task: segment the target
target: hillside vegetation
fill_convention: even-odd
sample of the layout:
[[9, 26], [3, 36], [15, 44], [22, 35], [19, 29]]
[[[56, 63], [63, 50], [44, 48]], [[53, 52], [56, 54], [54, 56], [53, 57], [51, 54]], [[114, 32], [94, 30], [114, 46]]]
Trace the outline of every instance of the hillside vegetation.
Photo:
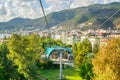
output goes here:
[[[81, 7], [73, 9], [58, 11], [60, 12], [54, 12], [47, 15], [48, 25], [49, 23], [49, 28], [56, 25], [61, 26], [69, 27], [74, 26], [74, 28], [91, 29], [105, 29], [117, 27], [120, 27], [120, 10], [119, 12], [120, 7], [120, 3], [118, 2], [113, 2], [115, 3], [106, 4], [102, 5], [104, 4], [96, 4], [86, 7]], [[42, 18], [34, 19], [30, 19], [16, 18], [11, 20], [7, 22], [0, 22], [0, 30], [7, 30], [18, 29], [18, 30], [22, 28], [24, 29], [25, 28], [30, 27], [37, 28], [41, 30], [48, 28], [46, 25], [44, 18], [45, 17], [40, 17]], [[115, 13], [117, 14], [114, 14]], [[111, 16], [113, 17], [110, 17]]]

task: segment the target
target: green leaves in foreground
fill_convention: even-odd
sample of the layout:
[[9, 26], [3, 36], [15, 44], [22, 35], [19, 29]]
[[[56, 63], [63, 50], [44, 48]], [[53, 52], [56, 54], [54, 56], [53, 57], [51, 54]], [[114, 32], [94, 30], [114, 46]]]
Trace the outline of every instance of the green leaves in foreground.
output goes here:
[[73, 50], [74, 57], [75, 61], [75, 66], [78, 67], [79, 67], [79, 65], [83, 63], [88, 59], [87, 56], [88, 54], [92, 52], [92, 47], [90, 41], [87, 39], [86, 39], [81, 42], [75, 43], [72, 48]]
[[10, 51], [10, 55], [9, 53], [8, 58], [14, 62], [14, 65], [15, 63], [18, 67], [18, 72], [24, 75], [26, 79], [34, 79], [35, 76], [33, 75], [37, 73], [37, 71], [36, 60], [39, 59], [39, 54], [40, 46], [39, 44], [40, 40], [38, 35], [34, 34], [30, 36], [27, 37], [21, 36], [14, 34], [13, 34], [9, 41], [8, 46], [8, 47]]
[[79, 42], [75, 44], [72, 48], [73, 48], [74, 60], [75, 60], [74, 63], [75, 61], [75, 66], [80, 69], [80, 77], [83, 79], [90, 80], [93, 76], [92, 66], [91, 61], [91, 57], [88, 57], [88, 55], [90, 55], [92, 51], [92, 47], [90, 41], [87, 39], [85, 39], [81, 42]]
[[81, 64], [79, 68], [80, 70], [80, 75], [83, 79], [90, 80], [91, 80], [93, 76], [93, 72], [92, 67], [93, 67], [92, 63], [88, 62]]

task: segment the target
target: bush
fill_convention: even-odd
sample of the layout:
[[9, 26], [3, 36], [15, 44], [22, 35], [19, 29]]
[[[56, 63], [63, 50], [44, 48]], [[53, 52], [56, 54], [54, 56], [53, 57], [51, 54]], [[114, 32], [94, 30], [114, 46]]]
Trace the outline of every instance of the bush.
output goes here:
[[80, 75], [83, 79], [87, 80], [91, 80], [92, 76], [93, 78], [93, 73], [92, 69], [93, 65], [89, 62], [88, 62], [81, 64], [79, 70], [80, 68]]
[[36, 64], [40, 69], [50, 69], [54, 67], [53, 64], [53, 62], [49, 60], [45, 59], [43, 60], [42, 61], [42, 62], [38, 60]]

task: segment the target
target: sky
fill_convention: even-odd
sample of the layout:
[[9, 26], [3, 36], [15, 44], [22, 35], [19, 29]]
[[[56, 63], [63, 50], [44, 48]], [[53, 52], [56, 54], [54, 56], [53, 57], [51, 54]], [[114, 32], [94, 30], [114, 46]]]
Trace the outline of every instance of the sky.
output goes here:
[[[41, 8], [39, 1], [40, 0], [0, 0], [0, 22], [9, 21], [9, 20], [17, 17], [28, 18], [32, 18], [32, 19], [41, 17], [43, 16]], [[120, 0], [42, 0], [43, 6], [45, 11], [45, 15], [46, 14], [53, 12], [59, 11], [61, 10], [74, 8], [78, 7], [87, 6], [97, 3], [101, 4], [105, 4], [113, 2], [120, 2]]]

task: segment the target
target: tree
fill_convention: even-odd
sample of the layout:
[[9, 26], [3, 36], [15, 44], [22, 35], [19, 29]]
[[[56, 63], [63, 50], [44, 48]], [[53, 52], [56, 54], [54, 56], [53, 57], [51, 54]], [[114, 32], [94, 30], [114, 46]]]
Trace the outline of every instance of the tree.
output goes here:
[[1, 65], [3, 64], [0, 63], [0, 78], [1, 80], [5, 80], [4, 77], [3, 73], [5, 72], [3, 68], [5, 67]]
[[79, 68], [80, 70], [80, 76], [83, 78], [81, 79], [85, 79], [90, 80], [93, 75], [92, 69], [91, 58], [90, 56], [89, 58], [89, 56], [92, 51], [92, 47], [90, 41], [87, 39], [86, 39], [81, 42], [76, 43], [72, 48], [73, 48], [74, 60], [75, 60], [74, 63], [75, 61], [75, 66]]
[[90, 41], [87, 39], [85, 39], [81, 42], [75, 43], [72, 48], [74, 56], [75, 62], [76, 67], [79, 67], [80, 64], [84, 63], [87, 59], [88, 54], [92, 52], [92, 47]]
[[90, 80], [91, 80], [93, 76], [93, 69], [92, 71], [93, 65], [90, 63], [92, 62], [86, 62], [82, 64], [81, 64], [79, 68], [81, 70], [79, 72], [81, 77], [83, 78], [81, 79]]
[[107, 41], [107, 45], [104, 45], [106, 46], [100, 48], [99, 52], [98, 52], [92, 62], [94, 67], [94, 71], [95, 75], [94, 80], [120, 80], [120, 38], [116, 38], [118, 39], [111, 39]]
[[4, 43], [0, 45], [0, 79], [3, 80], [17, 79], [24, 79], [24, 78], [17, 70], [17, 65], [15, 65], [12, 61], [7, 58], [7, 56], [9, 53], [8, 46], [7, 48], [7, 43]]
[[29, 36], [21, 36], [14, 34], [13, 34], [10, 39], [8, 45], [9, 51], [10, 49], [10, 54], [8, 54], [8, 58], [14, 62], [14, 64], [18, 66], [18, 72], [22, 74], [23, 74], [26, 79], [34, 80], [35, 78], [35, 74], [36, 74], [38, 69], [36, 65], [36, 60], [39, 59], [40, 55], [39, 56], [40, 44], [40, 40], [39, 35], [35, 34], [33, 34]]

